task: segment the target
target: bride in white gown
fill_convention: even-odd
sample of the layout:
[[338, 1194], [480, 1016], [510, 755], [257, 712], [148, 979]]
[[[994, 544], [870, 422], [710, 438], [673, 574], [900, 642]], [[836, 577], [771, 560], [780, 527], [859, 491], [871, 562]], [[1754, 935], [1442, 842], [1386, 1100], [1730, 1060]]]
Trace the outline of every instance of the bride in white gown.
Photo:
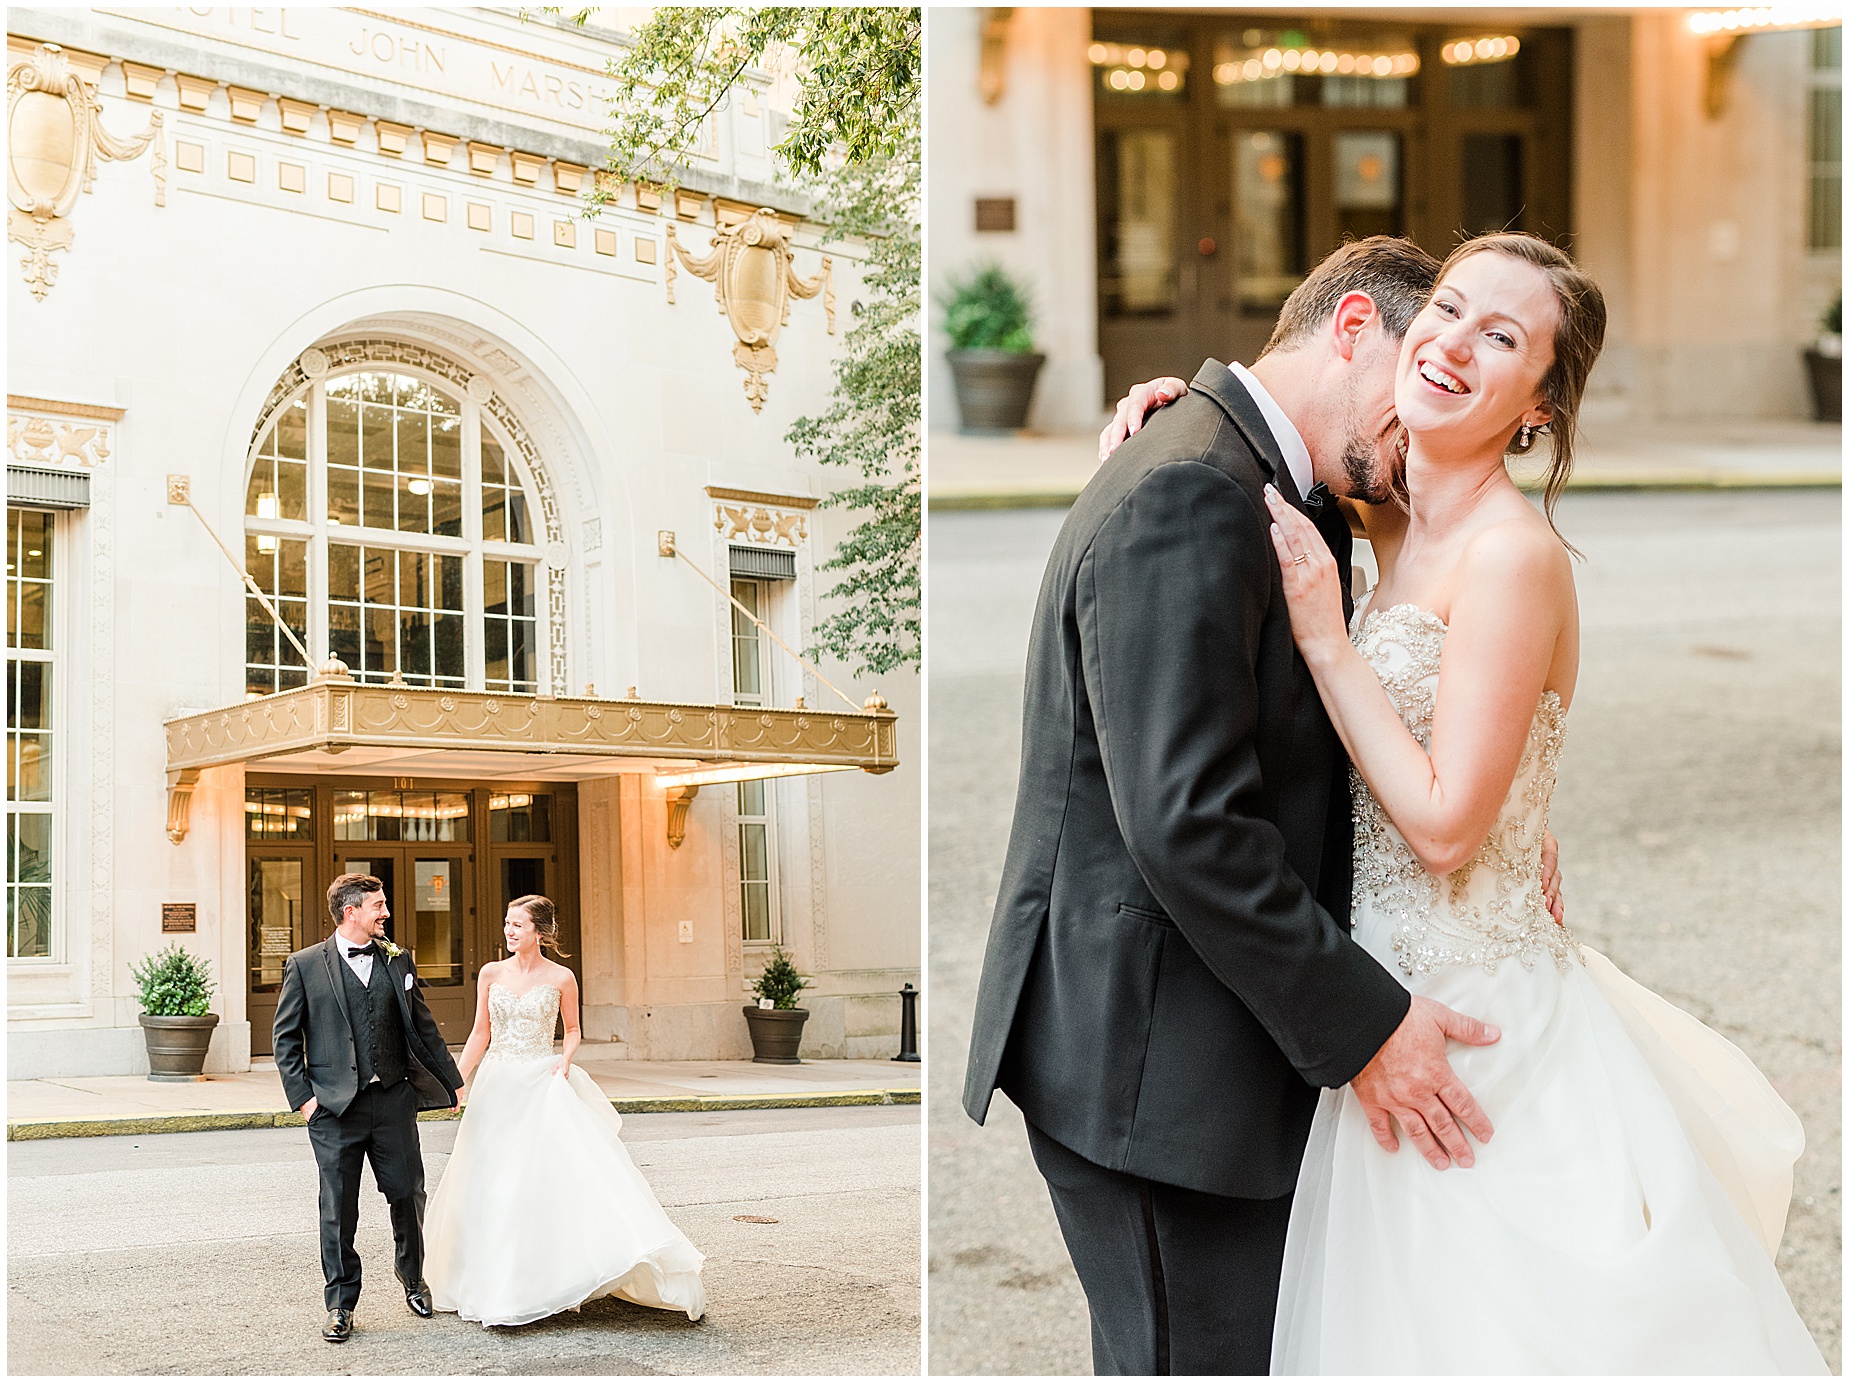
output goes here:
[[[579, 1042], [577, 985], [570, 970], [543, 957], [542, 946], [557, 950], [557, 922], [552, 902], [535, 894], [511, 902], [503, 925], [510, 957], [481, 968], [475, 1025], [457, 1065], [465, 1079], [475, 1076], [445, 1175], [430, 1201], [426, 1218], [426, 1272], [435, 1307], [487, 1325], [523, 1325], [606, 1295], [684, 1313], [695, 1321], [703, 1314], [702, 1256], [665, 1213], [619, 1137], [621, 1120], [592, 1079], [570, 1063]], [[551, 1035], [562, 1010], [566, 1033], [562, 1055], [554, 1053]]]
[[1604, 330], [1599, 290], [1557, 249], [1526, 237], [1500, 234], [1465, 243], [1443, 267], [1437, 289], [1404, 338], [1395, 398], [1409, 437], [1405, 483], [1410, 509], [1368, 515], [1382, 576], [1370, 607], [1344, 628], [1336, 567], [1312, 524], [1273, 496], [1274, 532], [1296, 639], [1355, 767], [1354, 937], [1416, 993], [1500, 1027], [1496, 1043], [1451, 1049], [1455, 1072], [1494, 1121], [1494, 1134], [1452, 1171], [1385, 1144], [1440, 1135], [1445, 1110], [1395, 1109], [1397, 1128], [1372, 1129], [1352, 1086], [1323, 1093], [1302, 1166], [1289, 1228], [1273, 1345], [1273, 1373], [1760, 1374], [1829, 1372], [1773, 1268], [1803, 1135], [1796, 1118], [1738, 1048], [1627, 978], [1552, 919], [1542, 898], [1539, 854], [1578, 666], [1577, 608], [1566, 547], [1508, 477], [1503, 458], [1550, 424], [1563, 483], [1577, 404]]

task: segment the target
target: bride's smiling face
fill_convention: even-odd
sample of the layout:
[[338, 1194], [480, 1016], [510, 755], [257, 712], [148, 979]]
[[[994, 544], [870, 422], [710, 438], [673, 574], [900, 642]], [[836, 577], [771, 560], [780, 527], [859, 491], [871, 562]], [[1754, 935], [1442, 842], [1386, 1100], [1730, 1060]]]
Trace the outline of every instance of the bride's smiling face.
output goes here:
[[509, 906], [504, 921], [504, 934], [508, 952], [518, 952], [530, 945], [536, 946], [538, 942], [538, 931], [525, 909]]
[[1395, 393], [1399, 419], [1422, 448], [1473, 452], [1489, 447], [1500, 453], [1523, 422], [1539, 427], [1550, 415], [1540, 391], [1554, 358], [1553, 341], [1561, 310], [1546, 274], [1536, 266], [1495, 251], [1483, 251], [1456, 262], [1409, 327], [1399, 356]]

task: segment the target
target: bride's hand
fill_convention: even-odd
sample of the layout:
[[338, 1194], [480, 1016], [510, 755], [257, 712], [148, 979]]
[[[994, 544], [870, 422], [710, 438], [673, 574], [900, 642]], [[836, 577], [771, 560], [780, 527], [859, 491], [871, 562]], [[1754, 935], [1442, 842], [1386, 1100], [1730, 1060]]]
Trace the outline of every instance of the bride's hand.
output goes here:
[[1287, 503], [1273, 486], [1265, 486], [1265, 497], [1273, 519], [1270, 533], [1281, 564], [1283, 586], [1295, 640], [1307, 663], [1349, 644], [1342, 603], [1342, 574], [1321, 535], [1307, 517]]
[[1099, 434], [1099, 463], [1105, 461], [1130, 436], [1139, 431], [1149, 414], [1188, 393], [1186, 382], [1176, 377], [1166, 377], [1133, 386], [1118, 405], [1112, 420]]
[[567, 1075], [571, 1064], [568, 1057], [561, 1056], [554, 1066], [552, 1072], [553, 1075], [563, 1077]]

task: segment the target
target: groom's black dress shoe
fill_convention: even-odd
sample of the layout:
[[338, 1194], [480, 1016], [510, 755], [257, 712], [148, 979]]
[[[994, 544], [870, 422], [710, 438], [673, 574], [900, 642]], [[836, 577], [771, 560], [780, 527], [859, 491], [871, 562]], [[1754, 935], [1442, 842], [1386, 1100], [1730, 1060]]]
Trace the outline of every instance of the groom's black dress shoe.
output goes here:
[[406, 1287], [406, 1300], [409, 1307], [418, 1317], [429, 1318], [433, 1315], [433, 1305], [430, 1289], [424, 1281], [420, 1280], [415, 1284]]
[[325, 1340], [332, 1343], [344, 1343], [351, 1337], [353, 1325], [353, 1313], [349, 1310], [336, 1308], [329, 1311], [323, 1334]]

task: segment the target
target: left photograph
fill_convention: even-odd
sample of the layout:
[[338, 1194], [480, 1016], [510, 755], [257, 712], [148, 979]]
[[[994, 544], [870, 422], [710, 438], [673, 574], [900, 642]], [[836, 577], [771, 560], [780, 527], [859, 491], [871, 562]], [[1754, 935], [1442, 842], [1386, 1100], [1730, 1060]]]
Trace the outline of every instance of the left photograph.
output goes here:
[[915, 1374], [920, 1366], [920, 1235], [919, 12], [905, 8], [8, 10], [7, 948], [9, 1372]]

